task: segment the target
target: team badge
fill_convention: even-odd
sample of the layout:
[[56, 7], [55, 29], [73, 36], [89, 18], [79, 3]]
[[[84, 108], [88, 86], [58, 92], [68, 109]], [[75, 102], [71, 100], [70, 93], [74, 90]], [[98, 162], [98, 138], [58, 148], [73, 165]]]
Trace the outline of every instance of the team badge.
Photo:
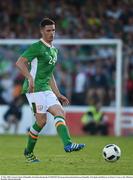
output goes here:
[[42, 109], [43, 111], [43, 105], [37, 105], [37, 110], [41, 111]]

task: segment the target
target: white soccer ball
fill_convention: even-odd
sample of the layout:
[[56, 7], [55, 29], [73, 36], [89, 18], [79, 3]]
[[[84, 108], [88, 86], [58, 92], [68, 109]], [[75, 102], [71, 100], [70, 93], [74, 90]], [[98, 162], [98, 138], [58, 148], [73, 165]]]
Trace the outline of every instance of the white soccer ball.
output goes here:
[[113, 144], [110, 144], [106, 145], [103, 149], [103, 153], [102, 151], [103, 157], [104, 159], [109, 162], [114, 162], [118, 160], [120, 158], [121, 154], [121, 150], [117, 145]]

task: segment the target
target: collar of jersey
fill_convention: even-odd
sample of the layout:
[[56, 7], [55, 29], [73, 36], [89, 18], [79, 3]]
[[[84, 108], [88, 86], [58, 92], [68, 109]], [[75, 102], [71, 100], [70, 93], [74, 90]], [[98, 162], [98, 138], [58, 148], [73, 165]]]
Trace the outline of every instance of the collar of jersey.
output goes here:
[[51, 45], [46, 42], [41, 38], [40, 41], [48, 47], [50, 48], [54, 46], [52, 45]]

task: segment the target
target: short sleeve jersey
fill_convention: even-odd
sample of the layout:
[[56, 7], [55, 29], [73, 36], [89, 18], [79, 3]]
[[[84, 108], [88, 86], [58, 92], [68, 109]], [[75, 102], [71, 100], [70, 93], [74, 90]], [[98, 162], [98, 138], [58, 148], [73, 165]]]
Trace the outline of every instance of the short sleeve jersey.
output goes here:
[[[58, 51], [55, 47], [51, 47], [41, 39], [41, 40], [31, 45], [21, 56], [27, 59], [29, 64], [29, 70], [34, 80], [34, 92], [38, 92], [42, 91], [51, 90], [51, 88], [49, 84], [49, 80], [51, 79], [52, 74], [54, 70], [57, 59], [57, 55]], [[26, 78], [23, 85], [23, 88], [22, 93], [27, 93], [29, 88], [28, 81]]]

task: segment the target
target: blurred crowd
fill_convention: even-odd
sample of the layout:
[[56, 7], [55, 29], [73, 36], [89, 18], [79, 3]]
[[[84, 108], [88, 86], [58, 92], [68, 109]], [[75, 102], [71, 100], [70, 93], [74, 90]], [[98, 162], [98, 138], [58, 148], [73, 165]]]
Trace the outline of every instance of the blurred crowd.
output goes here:
[[[88, 39], [97, 38], [111, 39], [118, 38], [123, 41], [123, 82], [122, 86], [123, 100], [123, 105], [128, 106], [133, 106], [133, 50], [132, 46], [133, 38], [133, 1], [129, 0], [82, 0], [57, 0], [59, 1], [51, 0], [34, 0], [30, 1], [22, 0], [6, 0], [0, 2], [0, 38], [6, 39], [23, 38], [25, 39], [40, 38], [39, 27], [39, 23], [42, 17], [49, 17], [56, 21], [56, 38], [67, 38], [71, 39], [78, 38]], [[76, 46], [59, 46], [59, 59], [55, 75], [59, 87], [62, 93], [68, 97], [72, 105], [84, 105], [92, 104], [96, 99], [106, 106], [114, 106], [116, 102], [115, 101], [116, 63], [116, 47], [112, 46], [80, 46]], [[27, 47], [25, 46], [21, 46], [20, 50], [7, 47], [0, 46], [0, 104], [4, 104], [9, 103], [20, 94], [23, 78], [15, 69], [14, 65], [21, 52]]]

